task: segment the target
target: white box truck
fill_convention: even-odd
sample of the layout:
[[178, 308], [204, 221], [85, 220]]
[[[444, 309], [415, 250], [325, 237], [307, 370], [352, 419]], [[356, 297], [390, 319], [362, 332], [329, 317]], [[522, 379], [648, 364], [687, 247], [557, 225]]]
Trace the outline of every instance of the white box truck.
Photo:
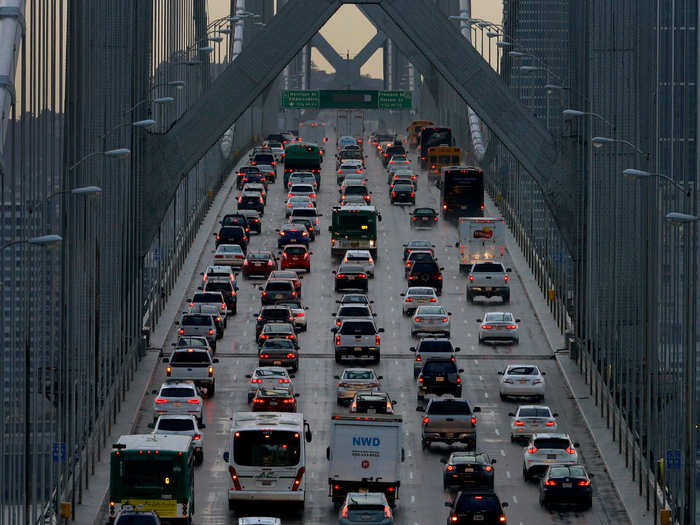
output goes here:
[[404, 461], [402, 417], [394, 415], [382, 415], [336, 414], [331, 417], [330, 443], [326, 453], [329, 463], [329, 495], [336, 506], [340, 506], [349, 492], [383, 492], [391, 506], [399, 498], [400, 476], [400, 465]]
[[505, 243], [505, 222], [503, 218], [483, 217], [460, 217], [458, 226], [459, 240], [456, 244], [460, 251], [459, 258], [460, 271], [465, 271], [475, 262], [494, 260], [500, 260], [504, 253]]

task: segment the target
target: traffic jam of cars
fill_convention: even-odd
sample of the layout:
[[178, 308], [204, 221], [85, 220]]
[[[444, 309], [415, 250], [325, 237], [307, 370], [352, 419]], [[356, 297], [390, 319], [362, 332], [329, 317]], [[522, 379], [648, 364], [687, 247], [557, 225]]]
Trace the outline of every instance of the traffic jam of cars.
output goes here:
[[[434, 502], [433, 523], [506, 523], [510, 498], [500, 492], [497, 471], [503, 456], [479, 433], [480, 419], [497, 408], [509, 416], [510, 425], [499, 430], [516, 447], [521, 446], [522, 483], [538, 484], [540, 507], [591, 508], [594, 487], [576, 441], [561, 422], [558, 413], [547, 405], [547, 376], [540, 363], [523, 359], [509, 361], [497, 372], [497, 392], [487, 399], [470, 399], [467, 347], [484, 354], [519, 348], [528, 328], [509, 305], [513, 275], [504, 260], [505, 226], [503, 219], [483, 217], [483, 210], [457, 220], [459, 269], [440, 262], [448, 256], [432, 232], [444, 224], [447, 181], [441, 188], [441, 202], [419, 195], [419, 183], [425, 176], [410, 151], [408, 138], [378, 131], [366, 136], [338, 136], [332, 179], [322, 177], [321, 166], [334, 162], [325, 138], [320, 145], [308, 144], [290, 132], [271, 134], [234, 172], [234, 209], [225, 209], [213, 234], [213, 249], [204, 251], [206, 267], [174, 325], [175, 338], [160, 357], [164, 382], [151, 390], [151, 435], [130, 441], [124, 435], [113, 451], [111, 480], [122, 479], [124, 487], [111, 489], [109, 515], [111, 523], [141, 512], [161, 521], [197, 522], [205, 501], [194, 502], [194, 483], [207, 485], [196, 473], [207, 456], [214, 455], [227, 481], [226, 500], [239, 524], [285, 524], [286, 515], [275, 512], [278, 504], [298, 514], [288, 522], [298, 523], [314, 477], [327, 482], [329, 500], [340, 524], [424, 523], [410, 519], [411, 504], [399, 497], [408, 441], [416, 440], [423, 455], [440, 470], [445, 501]], [[226, 447], [218, 450], [205, 440], [206, 421], [212, 427], [211, 412], [223, 409], [214, 401], [221, 364], [233, 354], [219, 346], [227, 330], [246, 322], [255, 328], [243, 340], [237, 335], [235, 351], [256, 352], [254, 365], [235, 374], [249, 408], [226, 418]], [[333, 377], [312, 377], [318, 385], [333, 382], [336, 408], [326, 429], [315, 428], [314, 448], [323, 447], [327, 467], [309, 461], [313, 431], [304, 410], [313, 412], [313, 403], [302, 398], [298, 374], [323, 351], [336, 362]], [[380, 365], [393, 344], [385, 328], [389, 322], [386, 311], [379, 315], [374, 301], [391, 295], [393, 322], [411, 335], [412, 347], [398, 349], [412, 364], [413, 374], [397, 379], [414, 385], [416, 407], [385, 386], [385, 376], [400, 371]], [[320, 293], [335, 293], [335, 310], [322, 313], [331, 317], [332, 328], [324, 330], [328, 348], [312, 348], [305, 334], [314, 324], [317, 310], [309, 310]], [[388, 256], [381, 247], [381, 208], [400, 211], [409, 233]], [[322, 278], [322, 290], [305, 283], [321, 265], [314, 254], [324, 242], [332, 247], [332, 272]], [[462, 304], [479, 307], [480, 316], [469, 319], [444, 300], [457, 274]], [[167, 471], [162, 463], [137, 463], [152, 454], [154, 460], [169, 453], [190, 456], [192, 461]], [[390, 268], [398, 268], [405, 284], [402, 290], [383, 289], [378, 280]], [[243, 286], [258, 296], [253, 305], [239, 298]], [[138, 492], [140, 475], [147, 486], [148, 469], [157, 487]], [[379, 193], [368, 181], [388, 181], [388, 191]], [[418, 434], [405, 430], [408, 420], [416, 419]], [[483, 186], [470, 189], [478, 193], [477, 201], [484, 201]]]

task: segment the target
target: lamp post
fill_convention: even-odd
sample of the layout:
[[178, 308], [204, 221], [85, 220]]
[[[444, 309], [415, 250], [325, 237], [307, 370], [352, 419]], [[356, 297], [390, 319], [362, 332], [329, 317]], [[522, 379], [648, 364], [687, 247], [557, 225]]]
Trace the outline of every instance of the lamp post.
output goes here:
[[[24, 334], [25, 343], [24, 348], [24, 459], [24, 483], [25, 499], [24, 504], [25, 524], [30, 525], [31, 521], [32, 486], [31, 479], [31, 443], [30, 433], [31, 429], [30, 421], [31, 413], [31, 372], [31, 314], [26, 304], [24, 315], [25, 319]], [[49, 248], [61, 243], [62, 237], [55, 234], [49, 234], [36, 237], [12, 241], [3, 245], [0, 249], [1, 252], [14, 245], [25, 244], [32, 246]], [[30, 294], [26, 294], [25, 299], [28, 304]]]

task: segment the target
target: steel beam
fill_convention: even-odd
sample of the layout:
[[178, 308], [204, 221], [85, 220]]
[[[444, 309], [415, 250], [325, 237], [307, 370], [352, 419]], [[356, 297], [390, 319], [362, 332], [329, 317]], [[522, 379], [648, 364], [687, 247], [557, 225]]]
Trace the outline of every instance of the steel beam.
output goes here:
[[576, 224], [576, 195], [566, 158], [544, 125], [525, 108], [510, 92], [493, 69], [463, 37], [458, 30], [436, 11], [415, 0], [392, 0], [380, 2], [379, 6], [417, 47], [457, 93], [479, 116], [530, 174], [541, 189], [566, 242], [572, 253], [579, 240]]
[[336, 72], [340, 71], [343, 67], [343, 59], [327, 40], [319, 32], [312, 38], [311, 45], [316, 48], [319, 52], [330, 64], [334, 68]]
[[144, 156], [144, 175], [140, 181], [143, 198], [142, 217], [141, 255], [146, 253], [181, 179], [206, 153], [276, 77], [298, 52], [319, 30], [342, 4], [340, 0], [295, 0], [287, 3], [256, 38], [216, 80], [211, 83], [210, 87], [174, 125], [166, 135], [150, 135], [146, 142]]

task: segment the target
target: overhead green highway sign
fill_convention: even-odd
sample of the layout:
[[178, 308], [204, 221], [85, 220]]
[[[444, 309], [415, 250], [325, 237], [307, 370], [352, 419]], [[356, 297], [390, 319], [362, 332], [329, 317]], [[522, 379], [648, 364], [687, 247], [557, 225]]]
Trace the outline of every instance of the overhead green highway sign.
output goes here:
[[283, 90], [282, 95], [282, 108], [351, 109], [412, 109], [412, 93], [408, 91], [347, 90]]

